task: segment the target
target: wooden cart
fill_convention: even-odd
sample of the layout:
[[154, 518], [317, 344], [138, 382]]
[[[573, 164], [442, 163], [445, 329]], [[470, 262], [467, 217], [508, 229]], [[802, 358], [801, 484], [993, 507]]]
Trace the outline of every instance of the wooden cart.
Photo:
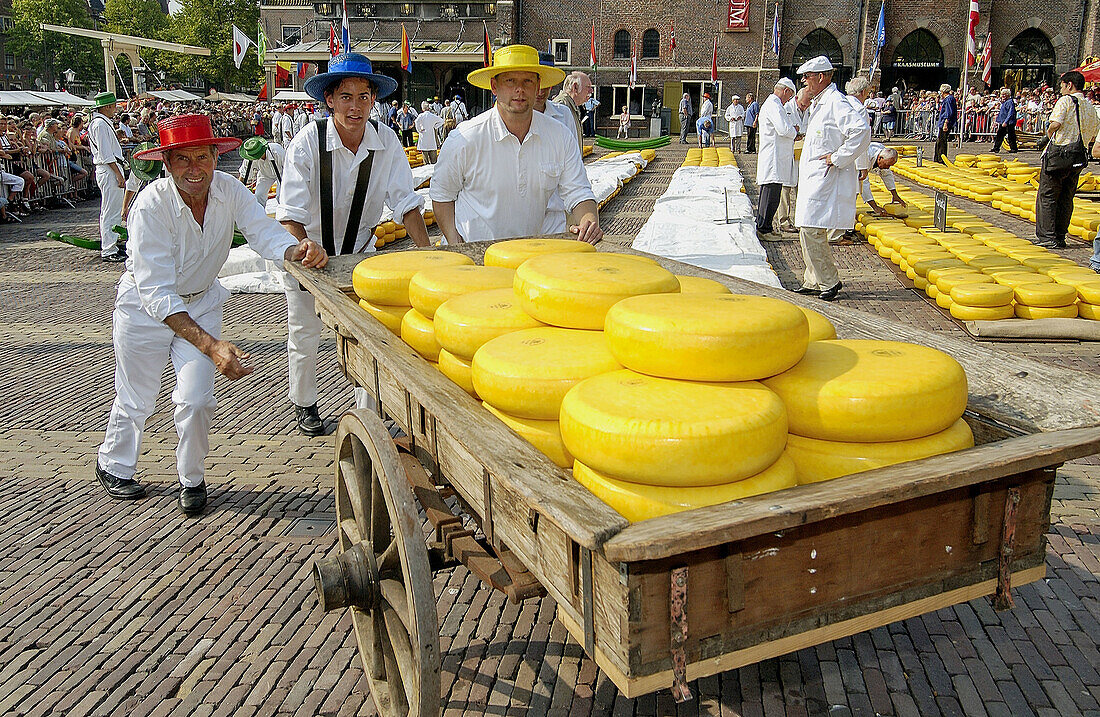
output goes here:
[[[678, 701], [690, 698], [689, 681], [994, 593], [997, 608], [1011, 608], [1010, 586], [1042, 579], [1055, 469], [1061, 462], [1100, 451], [1100, 380], [872, 316], [656, 257], [670, 271], [716, 279], [738, 293], [774, 296], [816, 308], [834, 321], [842, 338], [872, 338], [910, 341], [946, 350], [964, 365], [971, 385], [967, 416], [979, 445], [969, 450], [632, 524], [601, 502], [358, 307], [351, 289], [351, 270], [361, 256], [334, 257], [324, 271], [287, 267], [316, 298], [319, 315], [336, 332], [339, 363], [351, 381], [377, 398], [377, 412], [351, 411], [342, 418], [336, 436], [339, 553], [314, 566], [322, 609], [350, 608], [372, 696], [382, 714], [436, 715], [440, 708], [440, 654], [432, 570], [458, 562], [515, 601], [548, 593], [557, 604], [557, 618], [628, 698], [670, 687]], [[449, 248], [481, 262], [486, 243]], [[382, 423], [390, 418], [408, 435], [398, 447]]]

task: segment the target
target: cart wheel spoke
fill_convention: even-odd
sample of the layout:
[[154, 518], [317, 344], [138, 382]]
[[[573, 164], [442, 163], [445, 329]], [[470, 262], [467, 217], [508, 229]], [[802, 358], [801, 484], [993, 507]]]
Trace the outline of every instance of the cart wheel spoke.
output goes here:
[[337, 463], [335, 473], [337, 520], [339, 535], [338, 555], [318, 561], [316, 572], [321, 604], [331, 610], [343, 605], [351, 606], [353, 627], [370, 689], [381, 717], [436, 717], [440, 711], [440, 667], [438, 622], [435, 593], [418, 508], [391, 437], [379, 419], [371, 413], [355, 410], [341, 418], [336, 438]]

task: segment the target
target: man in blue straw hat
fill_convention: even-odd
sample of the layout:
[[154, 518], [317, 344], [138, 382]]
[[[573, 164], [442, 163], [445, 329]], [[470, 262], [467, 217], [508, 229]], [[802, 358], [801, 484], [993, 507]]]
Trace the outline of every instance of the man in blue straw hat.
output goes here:
[[[322, 244], [331, 255], [374, 251], [373, 227], [379, 223], [385, 204], [419, 247], [430, 245], [421, 210], [424, 200], [415, 193], [410, 165], [395, 132], [383, 124], [369, 119], [375, 101], [393, 94], [398, 83], [388, 76], [374, 73], [368, 57], [348, 52], [331, 59], [327, 71], [306, 80], [304, 91], [328, 107], [332, 117], [314, 121], [298, 133], [287, 147], [276, 217], [297, 239], [309, 238]], [[293, 281], [287, 289], [288, 321], [289, 397], [294, 406], [297, 426], [305, 435], [322, 435], [327, 431], [317, 409], [317, 355], [322, 325], [315, 310], [313, 297]], [[357, 391], [357, 403], [366, 401], [366, 393]]]

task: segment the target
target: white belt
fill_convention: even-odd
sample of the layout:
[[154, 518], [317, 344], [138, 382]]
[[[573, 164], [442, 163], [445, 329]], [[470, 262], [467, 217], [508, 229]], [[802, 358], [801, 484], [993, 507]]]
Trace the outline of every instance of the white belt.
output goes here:
[[186, 304], [191, 304], [198, 300], [208, 291], [210, 287], [194, 293], [188, 294], [179, 294], [182, 301]]

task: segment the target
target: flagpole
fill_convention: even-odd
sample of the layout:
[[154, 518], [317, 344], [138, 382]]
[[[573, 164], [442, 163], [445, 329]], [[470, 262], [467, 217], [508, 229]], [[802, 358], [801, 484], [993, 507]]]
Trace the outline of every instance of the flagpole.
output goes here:
[[962, 67], [962, 74], [960, 88], [960, 94], [959, 111], [960, 115], [958, 148], [962, 149], [966, 128], [966, 97], [968, 89], [969, 49], [969, 41], [971, 30], [971, 23], [970, 6], [968, 3], [967, 8], [967, 20], [964, 24], [965, 28], [965, 34], [963, 46]]
[[[758, 103], [761, 90], [762, 72], [765, 52], [766, 48], [767, 32], [767, 21], [768, 17], [767, 8], [767, 1], [763, 6], [762, 37], [760, 59], [758, 70], [758, 76], [756, 90], [756, 98]], [[778, 8], [778, 1], [775, 6]]]

